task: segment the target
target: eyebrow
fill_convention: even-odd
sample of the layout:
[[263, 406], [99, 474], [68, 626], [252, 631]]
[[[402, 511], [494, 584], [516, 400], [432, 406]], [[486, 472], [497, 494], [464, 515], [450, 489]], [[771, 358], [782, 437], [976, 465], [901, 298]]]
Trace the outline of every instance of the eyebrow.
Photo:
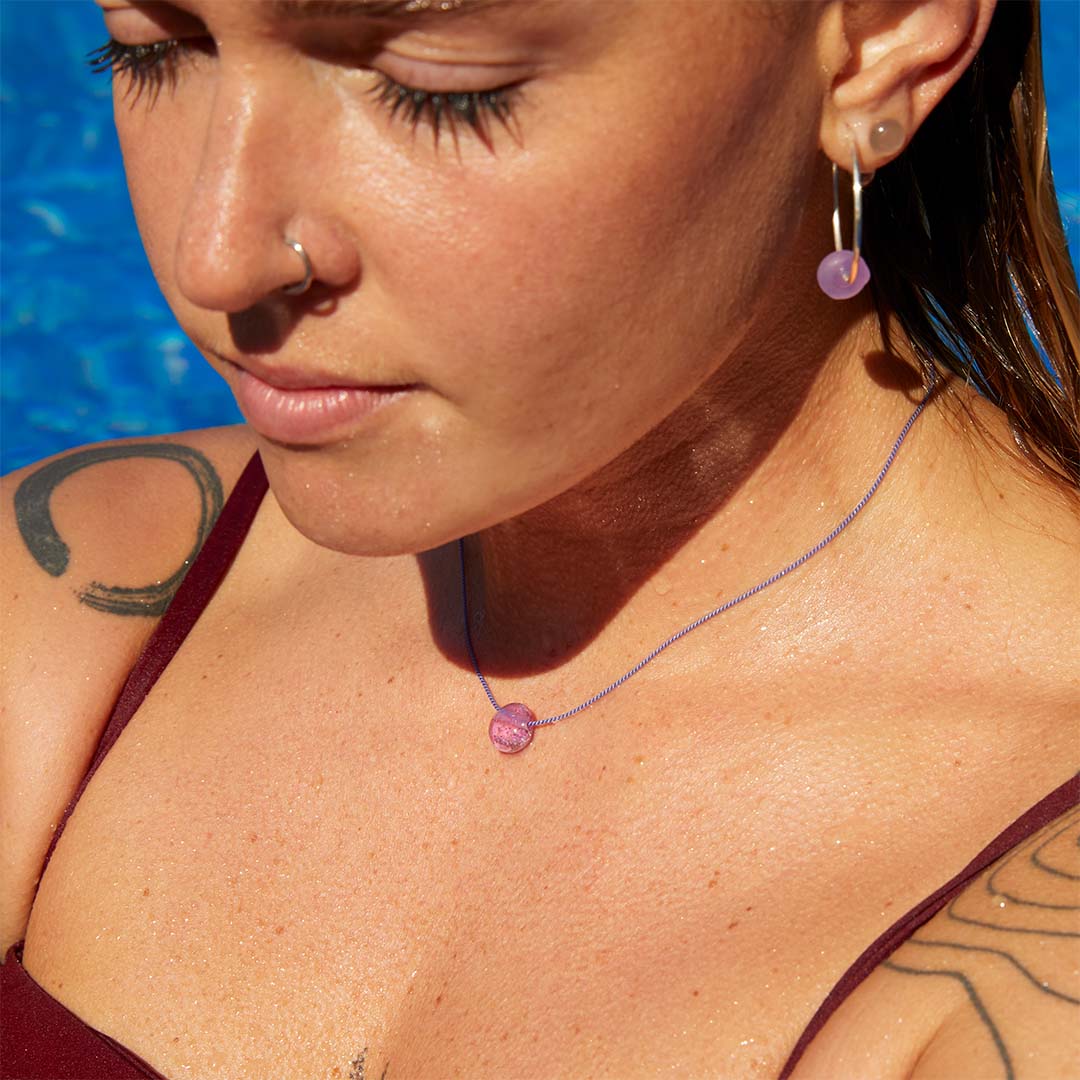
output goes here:
[[473, 13], [481, 9], [506, 6], [505, 0], [271, 0], [271, 8], [274, 14], [285, 19], [293, 19], [362, 16], [401, 19], [411, 16], [418, 17], [442, 16], [447, 18]]

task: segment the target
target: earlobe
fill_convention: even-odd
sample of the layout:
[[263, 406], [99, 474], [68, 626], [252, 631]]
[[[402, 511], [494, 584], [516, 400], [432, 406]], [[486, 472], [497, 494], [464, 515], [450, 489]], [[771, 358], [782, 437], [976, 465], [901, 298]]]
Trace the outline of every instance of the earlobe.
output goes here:
[[926, 117], [962, 75], [985, 40], [997, 0], [841, 0], [822, 25], [821, 45], [823, 62], [834, 71], [822, 112], [821, 143], [823, 151], [841, 167], [849, 167], [852, 141], [856, 146], [862, 166], [869, 174], [898, 156]]

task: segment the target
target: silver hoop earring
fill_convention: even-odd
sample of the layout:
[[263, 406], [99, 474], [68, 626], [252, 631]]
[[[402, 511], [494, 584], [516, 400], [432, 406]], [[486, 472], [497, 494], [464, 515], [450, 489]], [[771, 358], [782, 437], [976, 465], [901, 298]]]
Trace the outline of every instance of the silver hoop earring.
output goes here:
[[302, 244], [287, 237], [283, 239], [286, 245], [293, 249], [303, 260], [304, 270], [303, 279], [281, 288], [282, 292], [289, 295], [297, 295], [306, 292], [313, 280], [313, 272], [310, 260]]
[[852, 147], [853, 161], [852, 177], [854, 213], [853, 232], [853, 249], [843, 249], [840, 220], [839, 169], [834, 161], [832, 168], [833, 196], [834, 207], [832, 221], [835, 249], [820, 261], [817, 271], [817, 280], [820, 288], [830, 297], [837, 300], [850, 298], [860, 292], [870, 280], [870, 268], [864, 259], [859, 259], [862, 239], [862, 176], [854, 143]]

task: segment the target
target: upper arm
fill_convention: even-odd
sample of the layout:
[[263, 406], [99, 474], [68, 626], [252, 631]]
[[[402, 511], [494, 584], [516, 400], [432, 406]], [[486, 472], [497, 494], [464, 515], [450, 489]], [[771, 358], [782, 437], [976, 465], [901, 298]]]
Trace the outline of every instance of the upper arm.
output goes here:
[[948, 987], [953, 1003], [909, 1074], [915, 1080], [955, 1076], [1051, 1080], [1080, 1075], [1080, 808], [1073, 808], [992, 865], [892, 956], [886, 967], [913, 982], [941, 984]]
[[85, 771], [123, 681], [172, 596], [255, 446], [246, 427], [205, 429], [161, 438], [120, 440], [79, 448], [22, 468], [0, 480], [0, 519], [3, 523], [2, 704], [0, 711], [0, 950], [23, 936], [42, 862], [54, 828]]

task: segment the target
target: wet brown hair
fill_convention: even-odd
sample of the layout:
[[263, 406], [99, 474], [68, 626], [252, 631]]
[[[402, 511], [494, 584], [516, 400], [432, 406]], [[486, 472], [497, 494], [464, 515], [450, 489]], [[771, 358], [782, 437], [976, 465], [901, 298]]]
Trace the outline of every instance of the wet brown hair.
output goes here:
[[1080, 496], [1080, 304], [1075, 270], [1070, 259], [1050, 168], [1042, 66], [1039, 0], [999, 0], [983, 45], [966, 71], [919, 128], [900, 156], [878, 170], [864, 192], [864, 251], [873, 271], [871, 286], [884, 334], [888, 312], [898, 321], [925, 376], [944, 369], [963, 379], [1004, 411], [1025, 460], [1037, 471]]

